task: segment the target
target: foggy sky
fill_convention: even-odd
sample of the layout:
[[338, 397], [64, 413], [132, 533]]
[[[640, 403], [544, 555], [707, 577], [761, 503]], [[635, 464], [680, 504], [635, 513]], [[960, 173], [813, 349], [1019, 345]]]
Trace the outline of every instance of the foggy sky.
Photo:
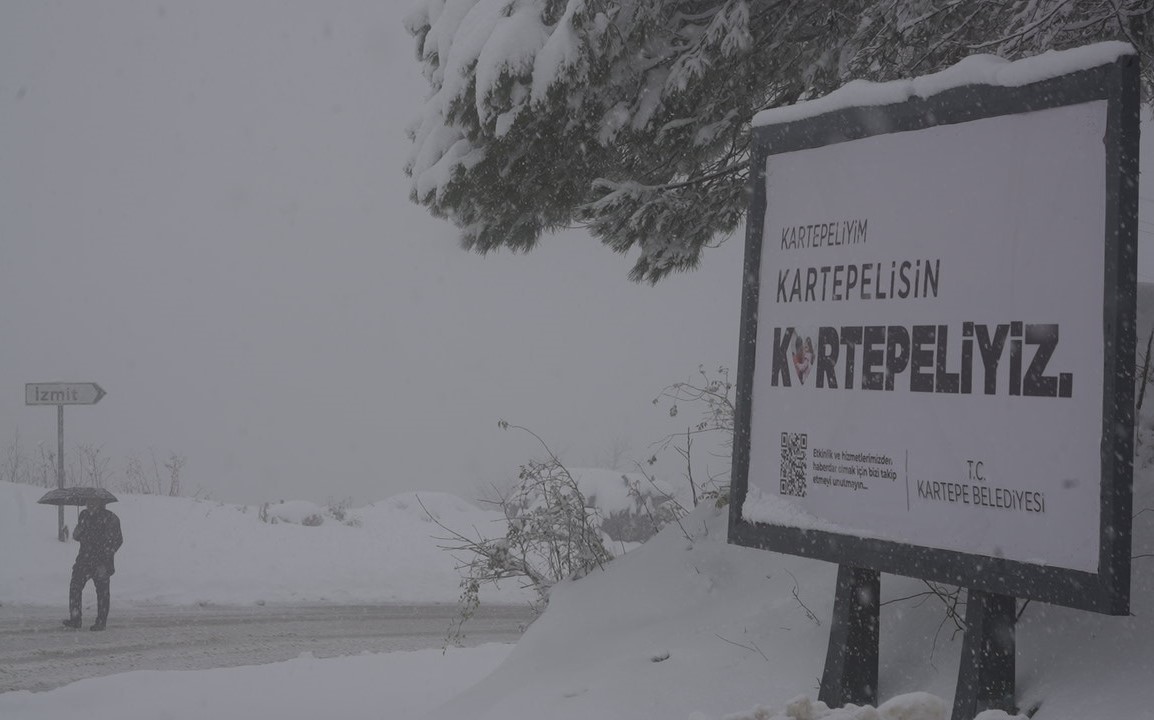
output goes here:
[[25, 382], [96, 381], [109, 393], [97, 406], [65, 409], [67, 451], [82, 443], [102, 448], [114, 490], [129, 454], [163, 461], [171, 450], [187, 457], [184, 486], [232, 503], [287, 499], [375, 501], [409, 489], [447, 490], [475, 498], [483, 485], [509, 477], [537, 448], [530, 438], [497, 429], [499, 417], [534, 428], [570, 465], [608, 465], [617, 446], [628, 445], [621, 464], [651, 455], [650, 443], [686, 424], [649, 403], [665, 384], [691, 378], [698, 366], [736, 363], [742, 239], [706, 254], [702, 269], [649, 288], [627, 280], [630, 262], [577, 230], [549, 238], [530, 255], [475, 256], [459, 249], [454, 229], [408, 201], [405, 132], [427, 90], [401, 22], [408, 2], [300, 2], [65, 2], [0, 4], [0, 402], [0, 445], [7, 447], [18, 432], [26, 453], [57, 442], [53, 407], [24, 407]]
[[[539, 451], [534, 440], [497, 429], [498, 418], [532, 427], [571, 465], [623, 465], [650, 456], [651, 443], [697, 419], [649, 404], [666, 384], [692, 378], [699, 364], [736, 366], [742, 237], [706, 253], [702, 268], [649, 288], [626, 280], [630, 263], [577, 230], [550, 237], [533, 254], [476, 256], [458, 249], [454, 228], [407, 201], [405, 126], [415, 118], [426, 88], [401, 22], [410, 2], [207, 2], [0, 3], [0, 449], [18, 434], [26, 452], [57, 442], [54, 408], [23, 406], [25, 382], [96, 381], [109, 393], [97, 406], [66, 409], [66, 444], [100, 446], [114, 490], [129, 454], [163, 461], [172, 450], [186, 457], [185, 490], [236, 503], [284, 499], [375, 501], [409, 489], [448, 490], [469, 497], [516, 474], [517, 465]], [[1142, 245], [1154, 229], [1154, 200], [1143, 195]], [[1142, 253], [1139, 278], [1154, 280], [1154, 263]], [[674, 457], [660, 468], [673, 481], [682, 469]], [[710, 459], [708, 472], [726, 471], [724, 461]]]

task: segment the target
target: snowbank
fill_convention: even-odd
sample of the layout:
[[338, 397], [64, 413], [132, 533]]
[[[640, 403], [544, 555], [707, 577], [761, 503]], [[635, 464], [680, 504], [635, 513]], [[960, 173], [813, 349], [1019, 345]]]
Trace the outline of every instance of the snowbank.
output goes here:
[[[409, 493], [361, 508], [346, 508], [339, 519], [330, 509], [306, 502], [273, 503], [262, 507], [158, 496], [120, 495], [120, 502], [109, 506], [120, 516], [126, 542], [118, 555], [113, 590], [115, 603], [165, 604], [287, 602], [308, 603], [418, 602], [453, 603], [459, 594], [459, 578], [453, 558], [438, 548], [441, 531], [427, 516], [417, 500], [449, 527], [489, 531], [502, 517], [499, 513], [482, 510], [455, 496], [439, 493]], [[45, 489], [0, 482], [0, 604], [64, 605], [77, 543], [56, 540], [56, 507], [35, 504]], [[522, 603], [526, 598], [513, 582], [486, 595], [487, 602]], [[75, 525], [77, 509], [66, 508], [66, 525]]]
[[[800, 694], [816, 697], [828, 635], [836, 573], [834, 565], [725, 544], [725, 512], [703, 507], [684, 522], [689, 539], [674, 525], [643, 546], [584, 579], [557, 587], [547, 612], [530, 627], [507, 660], [488, 678], [429, 715], [429, 720], [469, 717], [475, 720], [505, 720], [538, 717], [542, 707], [553, 720], [602, 717], [642, 718], [789, 718], [946, 720], [933, 707], [950, 707], [956, 681], [961, 638], [944, 625], [943, 605], [935, 598], [896, 599], [925, 593], [925, 586], [913, 579], [883, 576], [880, 686], [882, 699], [894, 701], [878, 711], [829, 713], [815, 702], [801, 715], [782, 707]], [[1024, 613], [1018, 633], [1018, 697], [1023, 709], [1039, 708], [1034, 720], [1070, 720], [1150, 717], [1154, 709], [1154, 688], [1148, 681], [1154, 658], [1154, 561], [1135, 560], [1132, 617], [1107, 617], [1032, 602]], [[1136, 524], [1135, 554], [1154, 552], [1154, 516], [1146, 512]], [[1143, 468], [1136, 507], [1154, 507], [1150, 468]], [[926, 701], [904, 695], [927, 692], [944, 700]], [[776, 716], [768, 707], [784, 708]], [[1005, 715], [991, 712], [984, 720]]]

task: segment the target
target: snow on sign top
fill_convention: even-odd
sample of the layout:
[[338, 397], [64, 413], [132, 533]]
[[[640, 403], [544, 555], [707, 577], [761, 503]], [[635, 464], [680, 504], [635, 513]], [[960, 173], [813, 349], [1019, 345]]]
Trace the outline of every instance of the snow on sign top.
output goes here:
[[1104, 42], [1063, 51], [1049, 51], [1036, 56], [1012, 62], [992, 55], [976, 55], [965, 58], [956, 64], [939, 72], [915, 78], [878, 83], [861, 80], [853, 81], [823, 97], [757, 113], [752, 120], [753, 127], [780, 124], [804, 119], [846, 108], [897, 104], [913, 98], [926, 98], [950, 89], [972, 85], [1018, 87], [1114, 62], [1120, 57], [1135, 54], [1133, 47], [1125, 42]]

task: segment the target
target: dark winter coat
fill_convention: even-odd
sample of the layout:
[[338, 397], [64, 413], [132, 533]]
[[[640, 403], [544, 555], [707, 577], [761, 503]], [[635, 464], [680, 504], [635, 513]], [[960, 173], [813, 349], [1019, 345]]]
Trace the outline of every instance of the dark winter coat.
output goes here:
[[80, 512], [78, 521], [73, 533], [73, 539], [80, 543], [80, 549], [75, 564], [89, 568], [104, 567], [108, 576], [115, 572], [114, 553], [121, 547], [123, 540], [119, 518], [112, 512], [103, 507], [95, 510], [84, 509]]

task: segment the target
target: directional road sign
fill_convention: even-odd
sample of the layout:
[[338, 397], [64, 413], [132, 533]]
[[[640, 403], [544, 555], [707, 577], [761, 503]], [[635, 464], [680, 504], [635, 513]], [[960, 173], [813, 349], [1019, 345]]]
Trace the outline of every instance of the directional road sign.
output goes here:
[[26, 383], [26, 405], [89, 405], [97, 403], [106, 393], [97, 383], [79, 383], [52, 382], [48, 383]]

